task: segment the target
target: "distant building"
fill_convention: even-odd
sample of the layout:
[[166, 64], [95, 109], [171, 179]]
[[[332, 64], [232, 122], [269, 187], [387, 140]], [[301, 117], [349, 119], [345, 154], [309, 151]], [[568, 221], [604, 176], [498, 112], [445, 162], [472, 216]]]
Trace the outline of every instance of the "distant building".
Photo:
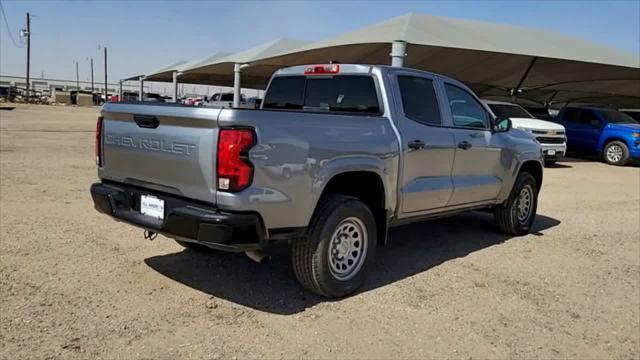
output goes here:
[[[55, 96], [55, 91], [69, 91], [78, 90], [77, 84], [79, 83], [74, 80], [68, 80], [41, 78], [30, 78], [31, 90], [49, 96]], [[0, 86], [13, 86], [20, 89], [26, 89], [26, 78], [24, 77], [4, 75], [0, 75]], [[107, 83], [107, 92], [110, 94], [116, 94], [119, 90], [119, 83]], [[94, 81], [94, 92], [100, 93], [104, 93], [104, 82]], [[79, 81], [80, 90], [87, 91], [91, 91], [91, 82], [83, 81]], [[123, 83], [123, 91], [138, 91], [138, 85]]]

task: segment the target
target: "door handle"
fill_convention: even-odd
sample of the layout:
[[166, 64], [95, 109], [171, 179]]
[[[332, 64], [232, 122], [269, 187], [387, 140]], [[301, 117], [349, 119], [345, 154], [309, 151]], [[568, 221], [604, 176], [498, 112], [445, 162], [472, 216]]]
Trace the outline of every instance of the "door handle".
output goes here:
[[414, 140], [410, 142], [409, 141], [408, 146], [409, 148], [415, 150], [421, 150], [425, 148], [425, 143], [420, 140]]
[[471, 148], [472, 146], [473, 145], [469, 142], [467, 141], [463, 141], [458, 144], [458, 148], [462, 149], [463, 150], [467, 150]]
[[136, 124], [140, 127], [145, 128], [150, 128], [154, 129], [158, 127], [159, 125], [159, 121], [156, 116], [140, 115], [134, 115], [134, 120]]

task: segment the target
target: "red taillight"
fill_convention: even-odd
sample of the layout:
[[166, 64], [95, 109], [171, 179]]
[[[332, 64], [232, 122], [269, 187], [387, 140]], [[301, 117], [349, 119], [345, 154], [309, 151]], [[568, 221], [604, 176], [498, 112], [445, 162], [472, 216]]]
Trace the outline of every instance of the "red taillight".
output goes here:
[[251, 184], [253, 173], [253, 167], [248, 158], [248, 151], [255, 143], [255, 135], [252, 129], [221, 129], [219, 133], [217, 159], [217, 181], [219, 190], [232, 192], [242, 190]]
[[95, 150], [96, 162], [97, 166], [101, 166], [102, 165], [102, 161], [101, 156], [102, 158], [101, 149], [101, 138], [102, 126], [103, 118], [101, 115], [97, 120], [96, 127]]
[[339, 73], [340, 67], [338, 64], [328, 64], [324, 65], [306, 65], [304, 69], [304, 74], [306, 75], [319, 74], [335, 74]]

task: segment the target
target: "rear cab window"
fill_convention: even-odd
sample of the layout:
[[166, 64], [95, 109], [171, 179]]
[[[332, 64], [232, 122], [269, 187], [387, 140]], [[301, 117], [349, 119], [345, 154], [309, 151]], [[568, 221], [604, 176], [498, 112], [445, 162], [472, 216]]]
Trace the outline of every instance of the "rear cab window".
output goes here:
[[263, 104], [263, 109], [286, 110], [298, 110], [316, 112], [330, 112], [372, 115], [381, 115], [382, 112], [376, 84], [372, 75], [349, 75], [319, 76], [294, 75], [280, 76], [273, 78], [267, 91]]

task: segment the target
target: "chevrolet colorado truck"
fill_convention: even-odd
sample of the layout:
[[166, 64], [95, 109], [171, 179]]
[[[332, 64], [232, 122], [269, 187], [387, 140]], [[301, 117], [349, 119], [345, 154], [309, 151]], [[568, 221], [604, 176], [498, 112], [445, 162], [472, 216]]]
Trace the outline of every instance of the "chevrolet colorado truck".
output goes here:
[[554, 122], [538, 119], [520, 105], [513, 103], [488, 100], [484, 100], [497, 118], [510, 118], [513, 128], [515, 128], [531, 133], [541, 145], [545, 161], [545, 165], [552, 165], [565, 156], [567, 149], [567, 140], [564, 126]]
[[354, 292], [362, 283], [373, 262], [377, 244], [386, 243], [388, 227], [479, 209], [492, 209], [499, 229], [513, 236], [529, 233], [536, 214], [537, 198], [543, 177], [543, 160], [540, 145], [527, 133], [511, 128], [510, 119], [494, 119], [489, 109], [462, 83], [443, 76], [406, 68], [365, 65], [333, 64], [297, 66], [278, 70], [270, 80], [261, 109], [219, 109], [186, 107], [174, 104], [106, 103], [97, 122], [95, 150], [100, 181], [90, 186], [95, 209], [123, 222], [145, 229], [145, 235], [162, 234], [189, 248], [258, 253], [274, 241], [290, 241], [295, 275], [304, 288], [326, 297], [340, 297]]

